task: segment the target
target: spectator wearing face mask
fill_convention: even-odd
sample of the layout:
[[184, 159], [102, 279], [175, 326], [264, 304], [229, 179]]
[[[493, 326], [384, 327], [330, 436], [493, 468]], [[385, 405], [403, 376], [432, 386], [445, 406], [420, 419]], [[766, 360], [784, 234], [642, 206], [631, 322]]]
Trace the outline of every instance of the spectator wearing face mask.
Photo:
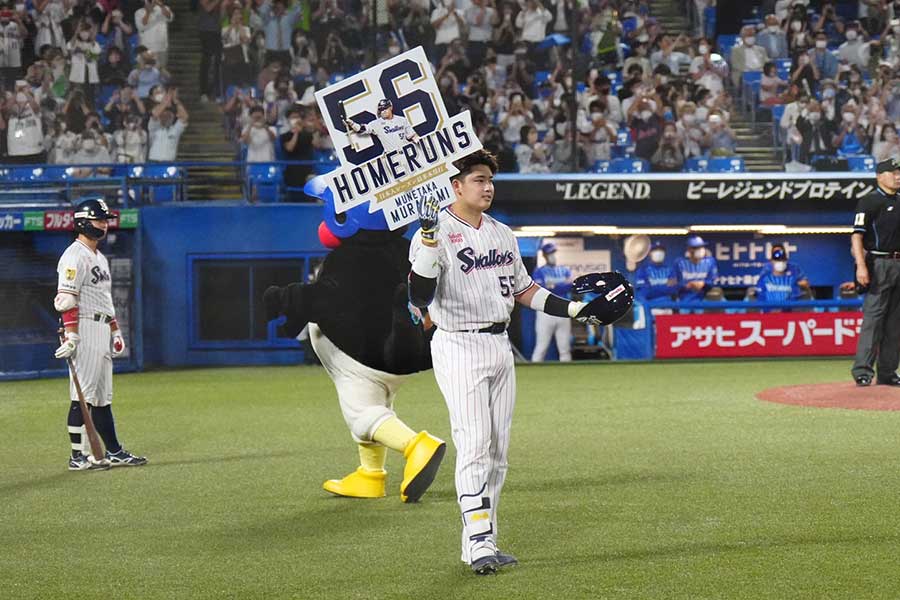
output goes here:
[[675, 123], [671, 122], [667, 122], [664, 127], [663, 134], [656, 151], [651, 159], [652, 170], [655, 172], [680, 172], [684, 164], [684, 156]]
[[629, 126], [635, 145], [635, 156], [650, 161], [657, 149], [663, 130], [663, 120], [660, 114], [661, 110], [661, 103], [656, 103], [656, 112], [650, 98], [642, 97], [631, 104], [627, 112]]
[[701, 143], [706, 136], [696, 115], [696, 105], [692, 102], [685, 102], [679, 111], [679, 119], [676, 124], [676, 127], [683, 145], [683, 149], [685, 158], [691, 158], [703, 156], [703, 151]]
[[598, 160], [609, 160], [611, 152], [611, 147], [617, 137], [617, 125], [606, 118], [604, 114], [604, 106], [601, 100], [595, 100], [589, 105], [587, 114], [580, 111], [579, 128], [587, 138], [588, 159], [591, 164]]
[[863, 153], [868, 144], [868, 139], [864, 128], [859, 124], [859, 113], [854, 104], [848, 102], [842, 107], [841, 114], [841, 120], [838, 131], [835, 135], [832, 142], [832, 146], [836, 149], [838, 156], [848, 156], [857, 155]]
[[769, 263], [760, 271], [756, 284], [747, 290], [747, 299], [763, 302], [786, 302], [800, 299], [809, 294], [811, 290], [806, 276], [800, 267], [788, 261], [787, 253], [783, 245], [772, 245]]
[[465, 26], [465, 19], [463, 13], [456, 8], [454, 0], [441, 0], [431, 14], [431, 24], [435, 31], [434, 48], [432, 58], [435, 62], [444, 56], [450, 43], [461, 38], [461, 31]]
[[796, 128], [800, 136], [798, 161], [804, 164], [811, 164], [811, 158], [816, 155], [832, 156], [835, 152], [833, 144], [838, 131], [834, 121], [824, 119], [820, 104], [816, 101], [811, 101], [807, 104], [805, 116], [801, 114], [797, 119]]
[[756, 44], [764, 50], [770, 60], [777, 58], [787, 58], [789, 55], [787, 36], [779, 24], [777, 17], [773, 14], [768, 14], [765, 19], [765, 28], [756, 35]]
[[703, 300], [706, 293], [712, 289], [718, 276], [718, 267], [716, 259], [709, 253], [706, 242], [699, 235], [691, 235], [687, 241], [687, 256], [678, 258], [675, 262], [674, 270], [676, 274], [678, 290], [678, 300], [691, 301]]
[[[303, 109], [294, 107], [289, 110], [287, 115], [290, 129], [280, 136], [281, 145], [286, 160], [295, 161], [312, 161], [314, 157], [314, 150], [318, 142], [315, 113], [313, 109]], [[312, 165], [289, 165], [285, 171], [285, 183], [288, 187], [297, 188], [302, 188], [314, 171]]]
[[751, 26], [745, 26], [741, 32], [741, 37], [742, 43], [734, 47], [731, 52], [731, 61], [730, 59], [732, 82], [736, 88], [742, 86], [743, 73], [747, 71], [761, 71], [768, 58], [765, 50], [761, 47], [756, 45], [755, 29]]
[[106, 116], [110, 121], [110, 126], [113, 131], [123, 129], [127, 118], [131, 116], [136, 116], [141, 122], [145, 113], [145, 108], [143, 102], [135, 95], [134, 90], [131, 86], [126, 85], [113, 93], [103, 110]]
[[735, 143], [734, 134], [722, 116], [718, 111], [712, 111], [709, 115], [707, 120], [708, 124], [708, 132], [702, 144], [707, 150], [710, 156], [731, 156], [735, 154]]
[[861, 69], [865, 69], [869, 61], [869, 44], [865, 43], [863, 37], [863, 32], [856, 22], [848, 25], [845, 34], [847, 41], [840, 45], [838, 52], [839, 58], [851, 65], [855, 65]]
[[647, 259], [641, 262], [635, 274], [635, 296], [641, 301], [664, 300], [671, 300], [678, 292], [678, 278], [675, 269], [666, 262], [666, 248], [660, 241], [654, 241], [652, 245]]
[[714, 96], [720, 93], [724, 88], [724, 79], [728, 73], [728, 65], [723, 61], [713, 60], [711, 52], [712, 46], [710, 42], [705, 39], [701, 39], [698, 45], [698, 54], [692, 61], [689, 68], [689, 73], [691, 77], [698, 86], [707, 90]]
[[805, 19], [796, 16], [792, 16], [789, 21], [787, 36], [790, 57], [794, 58], [800, 54], [806, 52], [810, 47], [811, 41], [808, 28]]
[[898, 134], [894, 123], [887, 123], [881, 129], [880, 135], [878, 139], [873, 145], [872, 153], [877, 163], [887, 159], [900, 156], [900, 143], [898, 143]]
[[155, 55], [159, 66], [164, 69], [167, 65], [168, 45], [168, 25], [173, 19], [173, 14], [170, 8], [161, 0], [144, 0], [143, 7], [135, 12], [134, 19], [140, 38], [140, 43]]
[[817, 88], [820, 77], [818, 70], [807, 54], [802, 54], [797, 57], [797, 60], [790, 77], [790, 83], [797, 86], [802, 90], [809, 95], [813, 95]]
[[612, 89], [610, 79], [605, 75], [599, 75], [594, 81], [592, 87], [593, 93], [586, 98], [588, 105], [597, 100], [600, 104], [600, 108], [604, 118], [618, 128], [623, 120], [622, 108], [619, 98], [611, 93]]
[[35, 97], [26, 84], [17, 88], [11, 104], [7, 108], [5, 112], [5, 119], [7, 127], [7, 147], [8, 161], [14, 163], [30, 164], [46, 162], [43, 143], [43, 131], [40, 107]]
[[622, 71], [627, 73], [632, 66], [633, 65], [639, 65], [643, 73], [652, 73], [653, 67], [647, 55], [647, 44], [641, 43], [637, 43], [633, 48], [633, 54], [624, 61]]
[[141, 126], [141, 117], [132, 114], [125, 119], [122, 127], [116, 130], [113, 135], [116, 149], [116, 162], [130, 164], [146, 162], [148, 146], [148, 134]]
[[0, 12], [0, 84], [7, 89], [12, 88], [12, 83], [22, 74], [22, 51], [28, 33], [26, 28], [17, 12], [3, 8]]
[[68, 47], [71, 58], [71, 65], [69, 75], [70, 84], [88, 84], [86, 91], [90, 102], [93, 98], [93, 88], [100, 83], [98, 67], [101, 50], [100, 45], [95, 41], [93, 27], [88, 23], [83, 23], [79, 28], [75, 37], [69, 42]]
[[66, 43], [62, 26], [62, 22], [66, 15], [66, 5], [62, 2], [54, 2], [48, 1], [43, 3], [35, 2], [33, 18], [37, 29], [34, 41], [35, 48], [40, 48], [45, 45], [60, 48], [65, 47]]
[[44, 146], [48, 152], [47, 158], [49, 163], [54, 164], [72, 164], [72, 159], [77, 149], [78, 136], [69, 130], [64, 120], [58, 120], [53, 131], [49, 132], [45, 138], [45, 142]]
[[503, 133], [504, 141], [511, 145], [519, 142], [521, 131], [523, 126], [533, 124], [533, 118], [525, 103], [524, 96], [517, 93], [510, 96], [508, 111], [500, 114], [499, 119], [499, 126]]
[[148, 51], [143, 54], [136, 68], [132, 70], [128, 77], [128, 83], [135, 88], [139, 98], [146, 99], [150, 94], [151, 89], [166, 83], [168, 80], [168, 74], [157, 67], [156, 57]]
[[[81, 165], [108, 165], [113, 162], [112, 158], [105, 140], [93, 129], [86, 129], [81, 135], [77, 150], [72, 159], [72, 164]], [[109, 166], [98, 169], [84, 168], [76, 170], [76, 177], [87, 177], [101, 175], [107, 175], [110, 171]]]
[[261, 107], [255, 107], [250, 112], [251, 123], [243, 130], [240, 140], [247, 148], [246, 163], [271, 162], [275, 160], [275, 143], [276, 133], [274, 128], [267, 126], [265, 119], [265, 113]]
[[887, 28], [883, 33], [881, 39], [884, 50], [884, 57], [895, 69], [900, 63], [900, 17], [891, 19]]
[[524, 125], [521, 129], [521, 134], [520, 141], [515, 150], [518, 167], [520, 173], [549, 173], [549, 153], [543, 144], [538, 141], [538, 133], [536, 128], [532, 125]]
[[[671, 35], [663, 35], [659, 42], [659, 49], [651, 54], [650, 58], [651, 68], [655, 68], [661, 64], [665, 64], [674, 73], [680, 73], [682, 64], [689, 64], [691, 61], [690, 57], [676, 49], [675, 41]], [[711, 50], [711, 44], [707, 47]]]
[[828, 41], [824, 32], [817, 32], [815, 39], [815, 47], [809, 50], [807, 54], [812, 65], [816, 68], [821, 78], [826, 79], [832, 79], [836, 77], [838, 72], [838, 60], [827, 48]]
[[177, 155], [180, 139], [188, 124], [189, 114], [179, 99], [177, 90], [172, 89], [167, 92], [163, 100], [153, 109], [149, 124], [149, 141], [148, 160], [156, 162], [171, 162], [177, 160]]

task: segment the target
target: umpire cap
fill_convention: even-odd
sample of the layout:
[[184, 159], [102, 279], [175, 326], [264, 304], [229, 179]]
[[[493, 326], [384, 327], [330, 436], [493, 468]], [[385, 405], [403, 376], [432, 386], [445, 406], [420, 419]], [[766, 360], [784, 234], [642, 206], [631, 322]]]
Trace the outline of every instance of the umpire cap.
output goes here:
[[111, 216], [110, 212], [106, 203], [102, 198], [91, 198], [80, 202], [76, 207], [74, 214], [74, 231], [78, 234], [83, 234], [92, 239], [98, 240], [104, 237], [107, 232], [94, 226], [90, 221], [97, 220], [108, 220]]
[[891, 172], [896, 170], [900, 170], [900, 159], [896, 158], [891, 158], [880, 161], [876, 166], [876, 174], [881, 174], [887, 172]]

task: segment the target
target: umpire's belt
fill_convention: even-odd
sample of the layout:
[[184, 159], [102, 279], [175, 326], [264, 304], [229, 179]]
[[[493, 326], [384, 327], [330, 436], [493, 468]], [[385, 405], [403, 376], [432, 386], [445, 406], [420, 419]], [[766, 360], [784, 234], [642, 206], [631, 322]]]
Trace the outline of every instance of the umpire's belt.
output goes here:
[[507, 323], [494, 323], [486, 327], [480, 329], [466, 330], [462, 330], [463, 332], [472, 333], [482, 333], [497, 334], [501, 334], [505, 332], [507, 328]]
[[884, 258], [891, 259], [900, 260], [900, 252], [888, 252], [874, 251], [870, 251], [874, 258]]

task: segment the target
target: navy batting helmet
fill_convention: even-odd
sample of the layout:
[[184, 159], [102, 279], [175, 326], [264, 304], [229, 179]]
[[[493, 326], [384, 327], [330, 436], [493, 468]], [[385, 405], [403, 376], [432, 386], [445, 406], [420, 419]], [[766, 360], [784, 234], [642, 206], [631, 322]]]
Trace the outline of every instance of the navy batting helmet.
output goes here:
[[393, 107], [391, 100], [387, 99], [383, 99], [378, 102], [377, 109], [377, 113], [380, 118], [382, 112], [388, 109]]
[[632, 286], [620, 272], [606, 272], [604, 273], [592, 273], [578, 277], [573, 282], [573, 292], [579, 294], [593, 293], [598, 295], [583, 308], [576, 318], [585, 318], [593, 324], [608, 325], [614, 323], [627, 313], [633, 304], [634, 294]]
[[77, 234], [83, 234], [92, 239], [98, 240], [102, 238], [106, 235], [105, 231], [94, 226], [90, 221], [97, 220], [108, 220], [111, 216], [109, 209], [105, 201], [100, 197], [81, 201], [77, 206], [74, 213], [74, 229]]

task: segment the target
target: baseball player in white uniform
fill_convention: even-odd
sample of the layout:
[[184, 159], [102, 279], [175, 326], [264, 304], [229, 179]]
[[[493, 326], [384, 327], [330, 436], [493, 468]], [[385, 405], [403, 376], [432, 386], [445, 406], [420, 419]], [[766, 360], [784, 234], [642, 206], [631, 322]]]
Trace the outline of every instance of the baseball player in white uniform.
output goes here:
[[118, 466], [138, 466], [146, 464], [147, 459], [130, 453], [122, 447], [118, 440], [111, 408], [113, 392], [112, 381], [112, 358], [125, 353], [125, 342], [116, 321], [111, 291], [111, 279], [108, 261], [98, 249], [99, 242], [106, 236], [110, 213], [103, 199], [90, 199], [80, 203], [73, 214], [77, 239], [65, 250], [58, 263], [58, 283], [54, 306], [61, 314], [65, 332], [65, 339], [55, 353], [56, 358], [72, 359], [86, 401], [98, 433], [106, 447], [105, 457], [92, 457], [85, 454], [84, 424], [75, 387], [70, 375], [70, 406], [67, 423], [72, 453], [69, 463], [69, 470], [77, 471]]
[[582, 313], [585, 303], [566, 301], [534, 283], [525, 268], [512, 230], [484, 213], [491, 205], [494, 193], [493, 177], [498, 167], [495, 157], [482, 149], [454, 163], [460, 171], [451, 181], [457, 200], [442, 214], [434, 197], [419, 204], [420, 232], [411, 238], [410, 302], [419, 308], [427, 308], [437, 329], [431, 344], [435, 378], [448, 406], [453, 440], [457, 453], [455, 484], [463, 522], [461, 559], [479, 576], [516, 563], [514, 556], [501, 552], [497, 546], [497, 509], [508, 466], [507, 455], [516, 388], [513, 354], [506, 331], [515, 302], [552, 315], [586, 320]]
[[[572, 334], [571, 319], [555, 317], [542, 312], [537, 312], [535, 320], [536, 341], [532, 356], [532, 362], [543, 362], [551, 341], [555, 338], [560, 362], [568, 362], [572, 360], [571, 344]], [[535, 270], [532, 275], [534, 282], [561, 297], [566, 297], [571, 289], [572, 273], [568, 267], [557, 264], [557, 246], [551, 242], [541, 245], [541, 252], [545, 260], [545, 264]]]
[[374, 135], [382, 145], [385, 152], [401, 149], [405, 144], [416, 141], [418, 137], [408, 120], [401, 116], [395, 116], [391, 100], [383, 99], [377, 105], [377, 118], [366, 124], [358, 124], [349, 119], [345, 119], [345, 124], [350, 131], [360, 135]]

